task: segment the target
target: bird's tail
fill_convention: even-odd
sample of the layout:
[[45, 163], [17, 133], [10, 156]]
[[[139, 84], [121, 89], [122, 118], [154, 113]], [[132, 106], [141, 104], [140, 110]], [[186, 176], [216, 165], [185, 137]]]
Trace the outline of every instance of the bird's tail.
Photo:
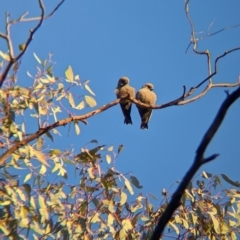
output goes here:
[[127, 119], [125, 116], [124, 124], [132, 124], [131, 116], [130, 115]]
[[140, 128], [143, 129], [148, 129], [148, 123], [142, 122]]

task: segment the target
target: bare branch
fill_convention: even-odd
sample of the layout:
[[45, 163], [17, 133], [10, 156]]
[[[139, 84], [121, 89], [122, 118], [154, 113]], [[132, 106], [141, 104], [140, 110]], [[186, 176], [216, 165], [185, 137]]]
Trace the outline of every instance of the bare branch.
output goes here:
[[9, 13], [6, 13], [6, 34], [7, 38], [6, 39], [9, 51], [10, 57], [10, 61], [12, 61], [14, 57], [14, 52], [12, 43], [10, 34], [10, 30], [9, 17]]
[[195, 174], [202, 165], [215, 159], [219, 154], [215, 154], [205, 159], [204, 158], [204, 154], [206, 149], [216, 133], [224, 119], [229, 108], [240, 96], [240, 88], [238, 88], [224, 100], [216, 116], [208, 130], [206, 132], [198, 148], [197, 148], [195, 160], [183, 179], [179, 186], [173, 195], [172, 198], [165, 211], [160, 218], [152, 236], [150, 240], [158, 240], [161, 236], [167, 223], [168, 223], [172, 215], [177, 208], [180, 204], [181, 198], [183, 194], [189, 183]]
[[199, 40], [202, 40], [206, 38], [210, 37], [219, 33], [223, 31], [238, 27], [240, 26], [240, 24], [237, 24], [232, 26], [226, 27], [225, 27], [215, 32], [211, 33], [209, 33], [209, 34], [205, 36], [199, 37]]
[[27, 19], [28, 22], [29, 21], [37, 20], [39, 21], [35, 28], [31, 30], [27, 40], [26, 41], [23, 49], [15, 58], [14, 54], [11, 37], [10, 34], [10, 29], [11, 25], [16, 23], [25, 21], [26, 19], [23, 17], [25, 17], [27, 13], [25, 13], [17, 20], [15, 20], [9, 21], [9, 14], [6, 14], [6, 34], [0, 33], [0, 37], [4, 38], [7, 42], [8, 47], [10, 56], [10, 60], [7, 65], [4, 71], [0, 76], [0, 89], [2, 85], [7, 76], [7, 75], [11, 68], [13, 64], [21, 58], [25, 53], [28, 47], [32, 40], [35, 33], [40, 27], [42, 23], [45, 18], [48, 18], [54, 14], [54, 13], [61, 5], [65, 0], [61, 0], [58, 4], [48, 16], [44, 17], [45, 11], [44, 6], [42, 0], [38, 0], [40, 9], [41, 9], [41, 15], [37, 19], [31, 18]]
[[0, 37], [6, 40], [7, 40], [7, 35], [3, 33], [0, 32]]
[[[20, 18], [16, 20], [12, 20], [11, 23], [11, 24], [15, 24], [19, 22], [26, 22], [33, 21], [37, 21], [41, 20], [41, 17], [37, 17], [27, 18], [24, 17], [29, 13], [27, 12], [23, 14]], [[61, 0], [53, 10], [47, 15], [43, 17], [43, 20], [45, 20], [51, 17], [58, 9], [63, 3], [66, 0]]]

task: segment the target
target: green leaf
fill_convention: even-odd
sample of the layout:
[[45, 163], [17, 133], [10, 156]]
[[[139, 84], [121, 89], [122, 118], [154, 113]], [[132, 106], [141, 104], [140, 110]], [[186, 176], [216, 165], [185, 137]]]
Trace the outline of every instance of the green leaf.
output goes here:
[[24, 51], [26, 47], [26, 43], [21, 44], [19, 45], [19, 49], [20, 51]]
[[24, 189], [29, 199], [31, 197], [30, 192], [31, 194], [31, 186], [28, 184], [23, 184], [22, 186]]
[[35, 58], [39, 64], [42, 64], [41, 61], [35, 53], [33, 53], [33, 54]]
[[234, 182], [234, 181], [229, 178], [224, 174], [221, 174], [221, 177], [228, 183], [236, 187], [240, 187], [240, 183], [237, 181]]
[[87, 84], [84, 85], [87, 91], [91, 94], [95, 96], [94, 92], [93, 92]]
[[18, 132], [18, 129], [15, 123], [13, 122], [10, 126], [10, 131], [15, 134], [16, 133]]
[[122, 145], [119, 145], [118, 150], [118, 155], [123, 149], [124, 145], [120, 144]]
[[91, 107], [95, 107], [97, 104], [95, 100], [95, 99], [90, 96], [87, 96], [86, 94], [85, 99], [87, 104]]
[[53, 137], [49, 131], [47, 133], [46, 131], [46, 135], [53, 143], [54, 141]]
[[62, 152], [58, 149], [53, 149], [49, 151], [50, 156], [57, 155], [61, 153]]
[[130, 179], [131, 183], [136, 187], [139, 189], [140, 189], [144, 186], [141, 186], [138, 180], [135, 176], [131, 176]]
[[65, 70], [65, 75], [68, 81], [69, 80], [71, 82], [73, 82], [74, 78], [73, 70], [72, 69], [70, 65], [66, 71]]

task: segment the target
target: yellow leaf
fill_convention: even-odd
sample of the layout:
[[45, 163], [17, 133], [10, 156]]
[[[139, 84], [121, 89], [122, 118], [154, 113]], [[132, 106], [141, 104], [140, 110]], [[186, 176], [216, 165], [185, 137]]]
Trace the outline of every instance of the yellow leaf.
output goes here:
[[0, 228], [1, 230], [5, 236], [7, 236], [11, 234], [11, 231], [6, 227], [8, 226], [3, 226], [1, 223]]
[[122, 225], [125, 230], [126, 231], [134, 229], [133, 228], [132, 224], [130, 220], [131, 219], [125, 219], [122, 221]]
[[45, 165], [42, 164], [41, 168], [39, 172], [39, 174], [44, 175], [46, 173], [47, 169], [45, 166]]
[[110, 155], [106, 155], [106, 160], [109, 165], [111, 162], [111, 156]]
[[95, 96], [94, 92], [93, 92], [87, 84], [83, 85], [85, 86], [86, 90], [90, 93]]
[[127, 199], [127, 194], [123, 192], [121, 192], [120, 198], [121, 196], [120, 205], [124, 205], [126, 203]]
[[69, 104], [70, 104], [72, 108], [75, 108], [74, 98], [73, 97], [70, 91], [68, 95]]
[[111, 146], [106, 150], [110, 151], [113, 151], [113, 146]]
[[134, 192], [131, 185], [129, 181], [125, 178], [125, 185], [129, 191], [132, 196], [134, 193]]
[[236, 232], [231, 231], [230, 236], [231, 234], [231, 240], [236, 240], [237, 238], [236, 234], [234, 233]]
[[47, 234], [51, 232], [51, 225], [49, 224], [47, 224], [47, 226], [45, 230], [45, 234]]
[[85, 104], [84, 101], [82, 101], [74, 108], [80, 110], [84, 108]]
[[30, 203], [31, 205], [34, 209], [38, 208], [36, 206], [35, 199], [32, 197], [31, 196]]
[[38, 63], [41, 64], [41, 61], [35, 53], [33, 53], [34, 56]]
[[16, 191], [17, 192], [19, 196], [22, 201], [26, 201], [26, 197], [23, 191], [19, 188], [17, 188]]
[[77, 135], [81, 134], [80, 133], [80, 129], [78, 124], [79, 123], [75, 121], [74, 123], [75, 129], [76, 136]]
[[87, 103], [90, 107], [93, 107], [97, 105], [96, 101], [95, 100], [95, 99], [90, 96], [85, 96], [85, 99]]
[[32, 154], [34, 154], [41, 163], [49, 167], [49, 164], [47, 162], [43, 153], [34, 149], [32, 146], [29, 146], [29, 149]]
[[0, 200], [0, 206], [6, 206], [11, 204], [11, 201], [10, 200], [6, 200], [2, 202]]
[[177, 226], [170, 221], [169, 222], [169, 223], [173, 228], [175, 231], [178, 236], [179, 234], [179, 230]]
[[108, 210], [112, 213], [114, 213], [115, 212], [114, 207], [113, 201], [109, 201]]
[[110, 225], [112, 225], [114, 221], [114, 219], [111, 213], [109, 213], [108, 216], [107, 224]]
[[209, 214], [213, 222], [214, 229], [216, 232], [217, 233], [221, 232], [219, 230], [219, 221], [213, 216], [215, 215]]
[[23, 207], [22, 205], [20, 214], [22, 218], [26, 218], [28, 214], [28, 210], [24, 205]]
[[87, 169], [89, 175], [91, 179], [94, 179], [95, 177], [93, 174], [93, 168], [91, 166], [89, 169], [88, 167], [88, 171]]
[[46, 208], [45, 200], [44, 199], [42, 195], [39, 195], [38, 197], [38, 201], [41, 208]]
[[0, 55], [4, 60], [9, 61], [10, 61], [10, 59], [9, 55], [6, 54], [1, 51], [0, 50]]
[[66, 71], [65, 70], [65, 75], [68, 81], [69, 80], [71, 82], [73, 82], [74, 78], [74, 75], [71, 67], [70, 65]]

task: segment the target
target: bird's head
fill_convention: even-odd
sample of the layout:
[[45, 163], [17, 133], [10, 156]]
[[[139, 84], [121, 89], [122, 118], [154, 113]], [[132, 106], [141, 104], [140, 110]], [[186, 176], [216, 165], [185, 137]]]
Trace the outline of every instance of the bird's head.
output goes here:
[[120, 78], [118, 82], [118, 87], [121, 87], [125, 85], [129, 84], [129, 78], [124, 76]]
[[154, 89], [154, 85], [150, 83], [146, 83], [143, 87], [144, 88], [146, 88], [150, 90], [151, 91], [155, 90]]

